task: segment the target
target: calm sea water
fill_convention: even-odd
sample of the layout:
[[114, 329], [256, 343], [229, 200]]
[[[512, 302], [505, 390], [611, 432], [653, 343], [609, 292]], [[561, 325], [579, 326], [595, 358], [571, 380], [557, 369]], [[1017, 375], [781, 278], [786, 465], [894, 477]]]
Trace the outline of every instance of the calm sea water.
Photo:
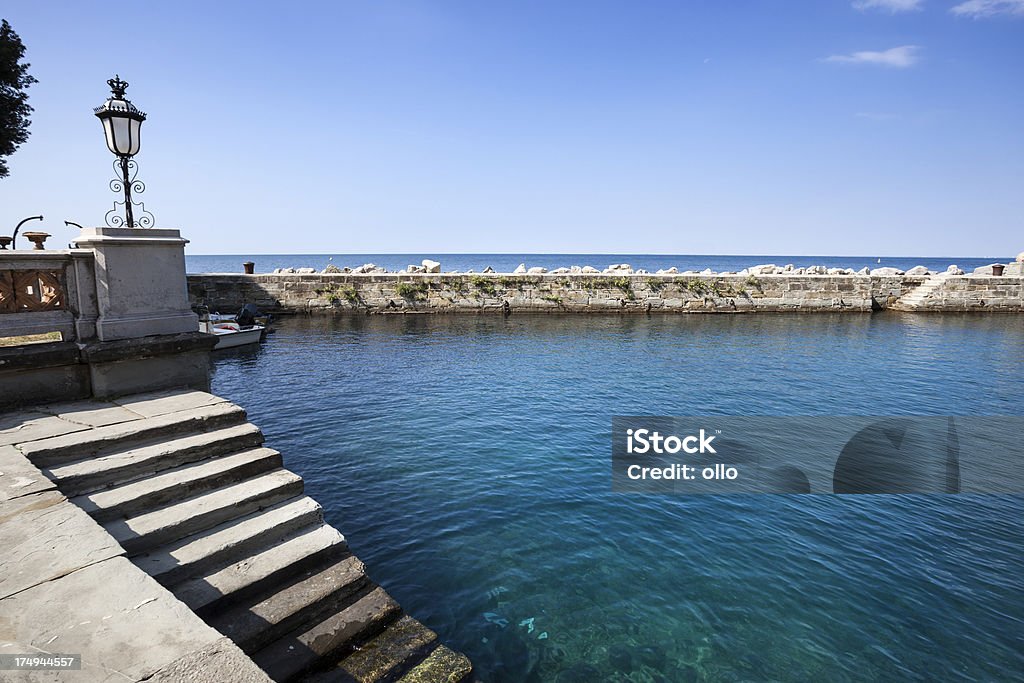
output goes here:
[[485, 681], [1018, 681], [1024, 668], [1024, 498], [1007, 496], [645, 496], [610, 492], [610, 418], [616, 414], [872, 414], [1021, 414], [1024, 391], [1024, 316], [881, 315], [597, 317], [433, 317], [285, 318], [261, 348], [217, 355], [213, 391], [241, 403], [294, 470], [380, 583], [408, 610], [473, 659]]
[[1011, 262], [1016, 257], [968, 258], [879, 257], [867, 256], [649, 255], [597, 254], [314, 254], [294, 255], [186, 255], [186, 265], [188, 273], [242, 272], [242, 262], [254, 261], [256, 272], [271, 272], [276, 268], [312, 267], [321, 270], [330, 264], [353, 267], [370, 263], [395, 271], [428, 258], [441, 262], [443, 271], [481, 271], [489, 266], [500, 272], [512, 272], [521, 262], [528, 267], [539, 266], [551, 269], [576, 265], [589, 265], [604, 270], [609, 264], [627, 263], [637, 269], [643, 268], [651, 272], [676, 266], [680, 271], [711, 269], [717, 272], [738, 271], [754, 265], [773, 263], [781, 266], [791, 263], [798, 267], [817, 265], [854, 268], [890, 266], [905, 270], [920, 264], [937, 271], [945, 270], [949, 264], [957, 264], [966, 271], [995, 262]]

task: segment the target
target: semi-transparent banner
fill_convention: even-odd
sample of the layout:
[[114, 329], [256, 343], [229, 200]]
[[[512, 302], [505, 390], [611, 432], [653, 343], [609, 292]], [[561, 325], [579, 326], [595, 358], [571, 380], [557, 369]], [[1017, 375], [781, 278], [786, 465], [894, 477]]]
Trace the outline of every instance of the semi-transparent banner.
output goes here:
[[614, 492], [708, 494], [749, 493], [1024, 493], [1024, 417], [766, 417], [710, 416], [698, 417], [620, 416], [612, 418], [612, 480]]

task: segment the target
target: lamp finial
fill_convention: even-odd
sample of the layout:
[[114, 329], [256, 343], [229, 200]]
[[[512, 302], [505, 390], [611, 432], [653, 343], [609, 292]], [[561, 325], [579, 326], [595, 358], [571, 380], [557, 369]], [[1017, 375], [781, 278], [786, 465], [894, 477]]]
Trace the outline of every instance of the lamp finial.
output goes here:
[[120, 79], [116, 73], [114, 78], [107, 81], [107, 83], [116, 99], [124, 99], [125, 95], [125, 91], [129, 85], [129, 83]]

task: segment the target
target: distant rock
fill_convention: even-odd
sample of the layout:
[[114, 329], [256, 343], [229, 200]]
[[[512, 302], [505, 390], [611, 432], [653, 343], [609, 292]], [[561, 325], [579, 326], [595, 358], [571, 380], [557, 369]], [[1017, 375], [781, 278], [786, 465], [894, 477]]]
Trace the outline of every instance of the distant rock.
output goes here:
[[582, 267], [581, 272], [587, 274], [596, 274], [600, 272], [599, 270], [591, 266], [587, 265]]
[[525, 274], [527, 273], [527, 269], [525, 265], [526, 264], [521, 263], [513, 272], [513, 274]]
[[853, 270], [848, 268], [830, 268], [826, 271], [828, 275], [849, 275], [853, 274]]
[[795, 264], [788, 264], [783, 267], [783, 271], [786, 272], [791, 272], [795, 270], [794, 265]]
[[824, 275], [829, 274], [829, 269], [822, 265], [812, 265], [805, 268], [805, 273], [809, 275]]
[[884, 267], [880, 268], [877, 268], [870, 270], [870, 276], [877, 277], [887, 277], [903, 275], [904, 271], [898, 269], [893, 267]]
[[806, 268], [804, 267], [799, 267], [801, 268], [797, 268], [791, 273], [794, 275], [802, 275], [806, 274]]
[[1022, 252], [1017, 255], [1016, 260], [1017, 263], [1024, 263], [1024, 252]]
[[857, 275], [862, 276], [869, 276], [870, 274], [870, 270], [867, 266], [856, 272]]
[[321, 271], [321, 274], [337, 274], [342, 272], [340, 268], [339, 268], [333, 264], [329, 264], [328, 266]]
[[611, 264], [605, 269], [604, 273], [609, 274], [629, 274], [633, 273], [632, 267], [628, 264]]
[[964, 275], [964, 271], [955, 264], [952, 264], [946, 269], [945, 273], [949, 275]]
[[649, 274], [649, 270], [648, 272], [646, 269], [637, 269], [635, 272], [635, 274]]
[[574, 274], [578, 274], [583, 272], [581, 267], [577, 265], [574, 265], [570, 267], [570, 273]]
[[1001, 264], [995, 263], [984, 266], [979, 267], [974, 269], [973, 274], [978, 275], [993, 275], [992, 267], [996, 265], [1005, 265]]
[[570, 268], [564, 267], [560, 267], [550, 271], [553, 274], [565, 274], [570, 272]]
[[493, 273], [495, 272], [493, 268], [491, 266], [487, 266], [482, 272], [483, 273]]
[[922, 276], [934, 274], [934, 273], [924, 266], [919, 265], [907, 270], [905, 274], [909, 276]]
[[765, 274], [774, 274], [777, 268], [776, 264], [764, 264], [751, 267], [747, 270], [752, 274], [758, 275]]
[[421, 264], [424, 268], [426, 273], [441, 273], [441, 265], [439, 262], [428, 259], [423, 259]]
[[667, 269], [661, 269], [657, 271], [657, 275], [669, 275], [678, 273], [678, 269], [674, 266]]
[[353, 271], [354, 273], [361, 274], [372, 272], [377, 266], [371, 263], [367, 263], [357, 267]]
[[528, 274], [542, 274], [547, 273], [547, 269], [543, 267], [530, 267], [527, 271]]
[[411, 274], [418, 273], [423, 273], [427, 272], [424, 266], [417, 265], [411, 264], [406, 267], [406, 272]]
[[310, 267], [302, 267], [304, 268], [299, 268], [294, 271], [298, 274], [315, 274], [317, 269]]
[[704, 276], [708, 276], [716, 274], [710, 268], [706, 268], [705, 270], [700, 271], [700, 275]]

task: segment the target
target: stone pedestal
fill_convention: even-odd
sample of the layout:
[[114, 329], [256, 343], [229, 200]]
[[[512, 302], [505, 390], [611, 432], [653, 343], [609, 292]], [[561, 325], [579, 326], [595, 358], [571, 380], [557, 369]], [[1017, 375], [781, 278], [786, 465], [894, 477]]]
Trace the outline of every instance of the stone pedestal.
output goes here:
[[198, 331], [198, 319], [189, 306], [185, 276], [184, 246], [187, 242], [175, 229], [85, 228], [76, 242], [79, 248], [92, 250], [95, 255], [96, 300], [98, 315], [95, 324], [97, 337], [101, 342]]

